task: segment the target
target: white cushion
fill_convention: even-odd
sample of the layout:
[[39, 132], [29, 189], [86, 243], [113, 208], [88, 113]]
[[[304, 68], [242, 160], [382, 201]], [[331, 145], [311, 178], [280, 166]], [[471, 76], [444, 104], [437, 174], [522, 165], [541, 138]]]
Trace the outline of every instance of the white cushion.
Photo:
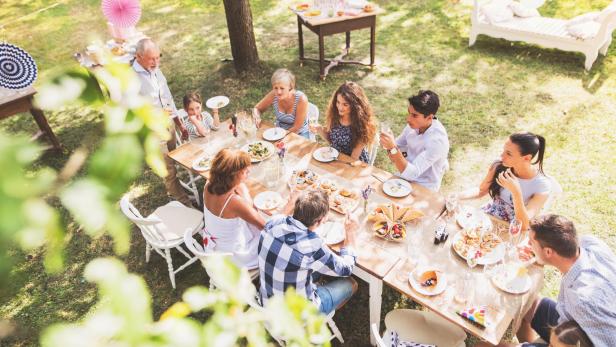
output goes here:
[[567, 27], [572, 26], [591, 21], [595, 21], [598, 17], [600, 13], [600, 12], [596, 11], [595, 12], [591, 12], [580, 15], [568, 20], [566, 24]]
[[613, 2], [600, 12], [595, 21], [602, 23], [608, 16], [612, 11], [616, 10], [616, 1], [614, 2]]
[[544, 4], [545, 0], [520, 0], [520, 3], [526, 7], [536, 9]]
[[492, 24], [501, 22], [505, 22], [513, 19], [514, 15], [512, 10], [509, 6], [512, 1], [502, 0], [496, 0], [498, 1], [493, 1], [482, 6], [481, 10], [488, 22]]
[[183, 239], [187, 227], [194, 231], [203, 221], [203, 214], [199, 211], [195, 209], [187, 207], [176, 201], [173, 201], [156, 209], [148, 218], [154, 217], [158, 218], [163, 222], [155, 225], [166, 240], [170, 240]]
[[516, 1], [513, 1], [509, 6], [513, 12], [515, 16], [523, 18], [534, 17], [536, 17], [541, 16], [540, 15], [537, 9], [535, 8], [528, 7]]
[[599, 30], [600, 26], [598, 22], [593, 21], [589, 21], [566, 27], [568, 32], [573, 36], [583, 40], [590, 39], [596, 36]]

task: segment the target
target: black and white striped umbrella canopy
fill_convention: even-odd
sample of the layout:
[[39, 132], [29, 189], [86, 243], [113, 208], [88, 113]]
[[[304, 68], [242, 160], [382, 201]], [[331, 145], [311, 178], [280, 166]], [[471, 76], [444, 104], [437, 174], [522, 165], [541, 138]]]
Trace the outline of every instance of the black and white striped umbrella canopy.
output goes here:
[[0, 87], [12, 89], [21, 89], [29, 86], [34, 83], [37, 77], [37, 66], [32, 56], [22, 49], [14, 45], [6, 43], [0, 43]]

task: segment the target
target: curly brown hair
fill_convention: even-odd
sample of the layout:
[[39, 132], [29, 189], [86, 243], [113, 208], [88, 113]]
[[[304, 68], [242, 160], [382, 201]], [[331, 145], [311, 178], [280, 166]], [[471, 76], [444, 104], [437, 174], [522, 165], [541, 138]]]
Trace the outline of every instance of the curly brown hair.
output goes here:
[[368, 145], [374, 141], [376, 134], [376, 122], [371, 105], [368, 100], [362, 87], [356, 83], [348, 81], [342, 84], [333, 94], [328, 106], [326, 117], [326, 127], [328, 131], [337, 126], [340, 126], [340, 115], [336, 106], [337, 97], [340, 95], [348, 102], [351, 107], [351, 132], [352, 136], [351, 148], [355, 148], [357, 144]]
[[238, 150], [225, 148], [219, 151], [213, 159], [209, 174], [209, 181], [206, 187], [209, 194], [220, 195], [225, 194], [231, 190], [238, 174], [243, 170], [251, 165], [251, 159], [248, 153]]

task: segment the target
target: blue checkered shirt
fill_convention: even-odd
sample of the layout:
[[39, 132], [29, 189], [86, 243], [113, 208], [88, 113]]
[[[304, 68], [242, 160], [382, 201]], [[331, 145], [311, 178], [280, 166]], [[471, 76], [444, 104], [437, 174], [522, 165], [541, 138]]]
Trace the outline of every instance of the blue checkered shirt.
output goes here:
[[355, 257], [351, 249], [343, 247], [338, 255], [331, 251], [319, 236], [310, 230], [300, 222], [289, 216], [278, 215], [272, 218], [265, 226], [261, 233], [258, 248], [258, 258], [260, 274], [260, 293], [264, 304], [270, 296], [284, 294], [287, 288], [294, 287], [297, 293], [309, 299], [319, 308], [320, 300], [315, 292], [316, 288], [312, 280], [313, 273], [318, 273], [331, 276], [348, 276], [352, 274], [355, 263]]
[[593, 236], [582, 236], [580, 244], [580, 256], [562, 279], [556, 308], [559, 314], [559, 323], [571, 320], [576, 321], [590, 338], [595, 346], [616, 346], [616, 301], [614, 297], [616, 293], [616, 257], [607, 245]]

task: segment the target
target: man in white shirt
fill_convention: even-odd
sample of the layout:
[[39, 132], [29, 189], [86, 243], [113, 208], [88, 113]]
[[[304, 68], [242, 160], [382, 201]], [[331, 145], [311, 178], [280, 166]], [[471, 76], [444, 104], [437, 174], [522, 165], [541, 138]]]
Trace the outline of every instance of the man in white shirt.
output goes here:
[[388, 156], [399, 172], [397, 175], [404, 179], [418, 183], [434, 191], [439, 190], [444, 173], [448, 168], [448, 160], [449, 142], [447, 132], [441, 122], [435, 117], [440, 105], [438, 95], [430, 90], [422, 90], [416, 95], [409, 98], [407, 125], [395, 140], [393, 134], [381, 132], [380, 137], [380, 145], [387, 150]]
[[[187, 130], [179, 120], [176, 107], [165, 77], [159, 67], [161, 54], [157, 45], [150, 39], [146, 38], [139, 41], [137, 45], [135, 60], [132, 65], [139, 78], [141, 83], [140, 94], [150, 100], [154, 106], [165, 110], [169, 115], [182, 134], [182, 138], [187, 138], [188, 134]], [[176, 140], [175, 131], [172, 126], [170, 130], [171, 138], [168, 142], [161, 144], [161, 149], [168, 173], [164, 180], [166, 189], [169, 195], [186, 206], [191, 207], [193, 206], [187, 194], [179, 182], [177, 175], [177, 171], [173, 160], [168, 157], [167, 153], [176, 148]]]

